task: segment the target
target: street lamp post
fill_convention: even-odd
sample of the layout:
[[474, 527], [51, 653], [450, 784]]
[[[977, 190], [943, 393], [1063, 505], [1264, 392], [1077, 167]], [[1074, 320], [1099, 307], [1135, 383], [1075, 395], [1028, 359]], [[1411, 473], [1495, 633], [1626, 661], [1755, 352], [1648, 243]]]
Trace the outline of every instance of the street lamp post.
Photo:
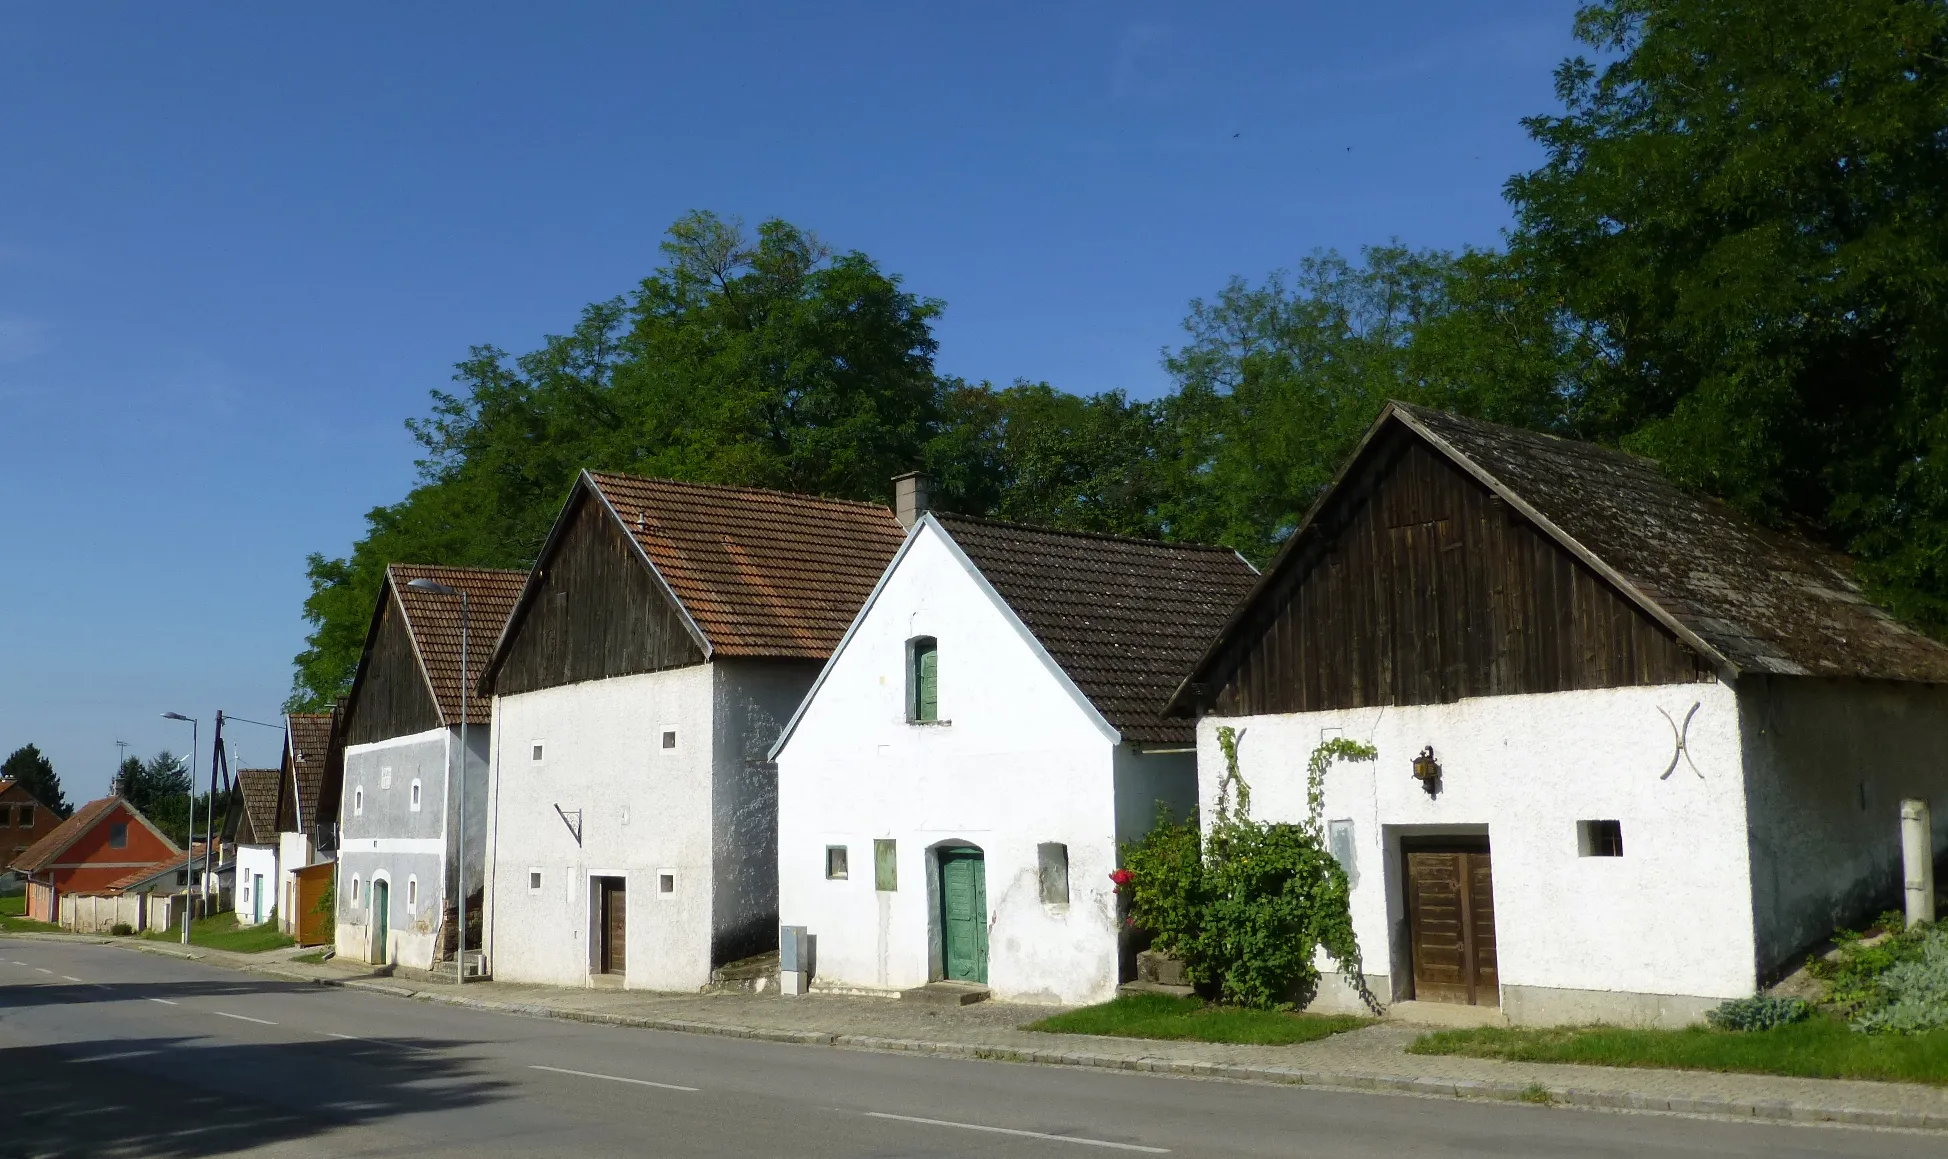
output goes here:
[[[196, 752], [199, 745], [199, 721], [175, 712], [166, 712], [160, 715], [165, 719], [192, 723], [192, 747], [188, 762], [190, 773], [190, 782], [188, 790], [189, 806], [190, 839], [193, 846], [195, 812], [194, 803], [195, 787], [194, 764]], [[189, 880], [192, 861], [190, 850], [185, 850], [184, 875], [184, 894], [185, 904], [182, 922], [182, 944], [188, 947], [190, 940], [191, 884]]]
[[470, 688], [468, 667], [469, 603], [466, 592], [421, 576], [408, 582], [407, 588], [434, 595], [457, 595], [461, 602], [461, 657], [459, 706], [460, 718], [460, 768], [458, 780], [457, 840], [458, 894], [456, 905], [458, 936], [456, 955], [456, 986], [464, 986], [467, 931], [465, 867], [466, 818], [466, 773], [468, 758], [468, 695]]

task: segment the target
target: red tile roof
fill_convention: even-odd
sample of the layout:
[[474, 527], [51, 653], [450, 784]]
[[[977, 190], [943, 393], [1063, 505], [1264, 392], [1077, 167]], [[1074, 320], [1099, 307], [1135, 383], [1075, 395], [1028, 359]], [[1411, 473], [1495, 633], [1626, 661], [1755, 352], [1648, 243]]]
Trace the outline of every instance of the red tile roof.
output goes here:
[[287, 754], [279, 785], [278, 825], [280, 830], [295, 823], [289, 816], [290, 779], [294, 761], [300, 820], [308, 828], [315, 823], [320, 794], [325, 782], [328, 767], [334, 757], [333, 713], [287, 714]]
[[241, 769], [236, 775], [245, 817], [249, 821], [255, 844], [269, 844], [276, 842], [278, 800], [280, 769]]
[[904, 539], [905, 531], [888, 507], [757, 489], [588, 472], [584, 475], [642, 548], [718, 656], [826, 659], [837, 644]]
[[[528, 577], [526, 571], [396, 564], [388, 567], [388, 580], [397, 594], [407, 627], [433, 690], [441, 717], [449, 726], [460, 723], [461, 659], [461, 600], [457, 597], [419, 591], [408, 586], [413, 579], [424, 578], [467, 593], [469, 621], [467, 634], [469, 677], [476, 685]], [[467, 698], [468, 723], [491, 724], [491, 697], [477, 695]]]
[[[110, 795], [87, 803], [15, 859], [8, 868], [26, 874], [39, 872], [52, 863], [117, 805], [126, 803], [122, 797]], [[173, 847], [173, 843], [150, 823], [140, 811], [129, 805], [129, 815], [152, 829], [166, 847]]]

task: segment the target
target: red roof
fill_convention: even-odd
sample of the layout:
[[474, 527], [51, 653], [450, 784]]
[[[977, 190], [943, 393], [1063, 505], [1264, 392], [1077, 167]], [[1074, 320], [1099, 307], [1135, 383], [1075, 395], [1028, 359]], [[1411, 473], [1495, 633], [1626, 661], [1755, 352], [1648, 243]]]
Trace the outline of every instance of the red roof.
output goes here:
[[[466, 593], [468, 608], [469, 677], [477, 682], [528, 577], [526, 571], [397, 564], [388, 566], [388, 581], [397, 594], [407, 629], [413, 641], [443, 721], [453, 726], [460, 722], [459, 700], [461, 681], [461, 601], [457, 597], [414, 590], [408, 586], [413, 579], [425, 578]], [[468, 699], [468, 723], [491, 724], [491, 698], [476, 694]]]

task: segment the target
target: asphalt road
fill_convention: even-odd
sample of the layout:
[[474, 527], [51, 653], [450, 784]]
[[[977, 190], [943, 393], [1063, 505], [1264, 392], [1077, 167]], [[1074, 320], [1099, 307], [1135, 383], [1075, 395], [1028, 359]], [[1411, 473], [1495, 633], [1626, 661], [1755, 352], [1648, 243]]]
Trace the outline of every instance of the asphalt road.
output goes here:
[[124, 949], [0, 938], [0, 1156], [731, 1156], [977, 1156], [1086, 1159], [1113, 1155], [1304, 1156], [1932, 1156], [1948, 1153], [1941, 1136], [1827, 1127], [1787, 1127], [1327, 1091], [836, 1050], [587, 1025], [467, 1011], [355, 991], [277, 982]]

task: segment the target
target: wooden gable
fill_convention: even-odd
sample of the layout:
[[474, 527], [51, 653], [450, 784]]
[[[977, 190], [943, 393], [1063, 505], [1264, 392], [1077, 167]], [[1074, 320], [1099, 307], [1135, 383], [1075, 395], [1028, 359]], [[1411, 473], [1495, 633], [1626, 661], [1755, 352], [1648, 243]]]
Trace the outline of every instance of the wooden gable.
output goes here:
[[1203, 666], [1201, 684], [1187, 690], [1200, 706], [1229, 716], [1452, 702], [1467, 697], [1686, 682], [1712, 678], [1712, 667], [1622, 592], [1409, 428], [1395, 422], [1379, 432]]
[[656, 671], [703, 662], [705, 657], [682, 612], [635, 542], [585, 484], [578, 486], [551, 549], [540, 562], [510, 622], [491, 677], [495, 694], [515, 694], [580, 682]]
[[439, 728], [443, 722], [431, 692], [396, 592], [388, 581], [373, 628], [371, 643], [347, 706], [344, 744], [365, 744]]

